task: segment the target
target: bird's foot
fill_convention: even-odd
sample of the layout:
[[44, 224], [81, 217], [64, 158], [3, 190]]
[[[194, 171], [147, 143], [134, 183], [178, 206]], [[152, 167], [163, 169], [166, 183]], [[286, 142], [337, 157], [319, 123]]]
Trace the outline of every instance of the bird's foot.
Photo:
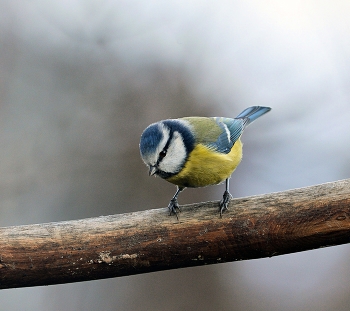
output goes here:
[[[173, 198], [172, 200], [171, 198], [170, 204], [169, 202], [168, 208], [170, 212], [169, 216], [172, 216], [170, 215], [174, 214], [178, 220], [178, 213], [179, 212], [181, 212], [181, 210], [177, 200], [177, 198]], [[178, 210], [178, 212], [176, 211]]]
[[223, 211], [228, 209], [227, 207], [229, 202], [232, 197], [230, 193], [227, 191], [225, 191], [223, 195], [223, 197], [221, 201], [220, 202], [219, 209], [220, 207], [220, 219], [222, 216]]

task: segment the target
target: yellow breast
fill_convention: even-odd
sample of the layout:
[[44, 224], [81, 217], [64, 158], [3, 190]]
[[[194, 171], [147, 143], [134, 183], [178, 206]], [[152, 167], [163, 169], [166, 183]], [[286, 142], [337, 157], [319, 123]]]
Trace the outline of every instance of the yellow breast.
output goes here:
[[224, 154], [216, 152], [199, 143], [190, 154], [188, 159], [183, 169], [177, 174], [167, 179], [170, 182], [181, 187], [201, 187], [218, 184], [224, 181], [231, 176], [232, 173], [239, 164], [242, 158], [242, 142], [238, 139], [231, 150], [228, 154]]

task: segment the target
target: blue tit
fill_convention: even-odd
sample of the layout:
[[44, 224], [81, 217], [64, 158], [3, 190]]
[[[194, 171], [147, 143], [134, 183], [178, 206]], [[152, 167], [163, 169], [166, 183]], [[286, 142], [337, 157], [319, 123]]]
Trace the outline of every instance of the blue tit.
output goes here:
[[235, 118], [213, 117], [187, 117], [176, 119], [168, 119], [149, 125], [141, 135], [140, 146], [140, 151], [142, 159], [149, 168], [149, 175], [158, 176], [177, 186], [177, 191], [168, 206], [171, 214], [177, 215], [177, 210], [180, 211], [177, 198], [180, 192], [187, 187], [195, 188], [219, 184], [226, 181], [226, 188], [220, 203], [220, 217], [227, 208], [231, 195], [229, 191], [229, 178], [241, 161], [242, 157], [242, 143], [240, 138], [245, 128], [256, 119], [272, 109], [268, 107], [253, 106], [246, 109]]

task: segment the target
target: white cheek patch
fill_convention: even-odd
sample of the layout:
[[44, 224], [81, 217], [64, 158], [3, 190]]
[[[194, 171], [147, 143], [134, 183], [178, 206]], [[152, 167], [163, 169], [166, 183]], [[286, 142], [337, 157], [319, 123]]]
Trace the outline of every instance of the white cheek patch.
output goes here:
[[176, 173], [180, 171], [187, 156], [186, 149], [182, 137], [179, 133], [180, 132], [175, 131], [172, 138], [168, 148], [167, 153], [163, 160], [159, 163], [159, 169], [162, 171], [169, 173]]

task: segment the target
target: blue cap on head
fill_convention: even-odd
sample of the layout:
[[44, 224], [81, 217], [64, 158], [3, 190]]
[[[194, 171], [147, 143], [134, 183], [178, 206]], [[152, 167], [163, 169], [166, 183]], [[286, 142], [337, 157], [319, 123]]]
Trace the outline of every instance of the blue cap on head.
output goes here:
[[163, 134], [160, 129], [158, 124], [154, 123], [147, 127], [144, 131], [141, 136], [140, 145], [140, 149], [141, 155], [144, 155], [155, 152], [160, 140], [163, 138]]

